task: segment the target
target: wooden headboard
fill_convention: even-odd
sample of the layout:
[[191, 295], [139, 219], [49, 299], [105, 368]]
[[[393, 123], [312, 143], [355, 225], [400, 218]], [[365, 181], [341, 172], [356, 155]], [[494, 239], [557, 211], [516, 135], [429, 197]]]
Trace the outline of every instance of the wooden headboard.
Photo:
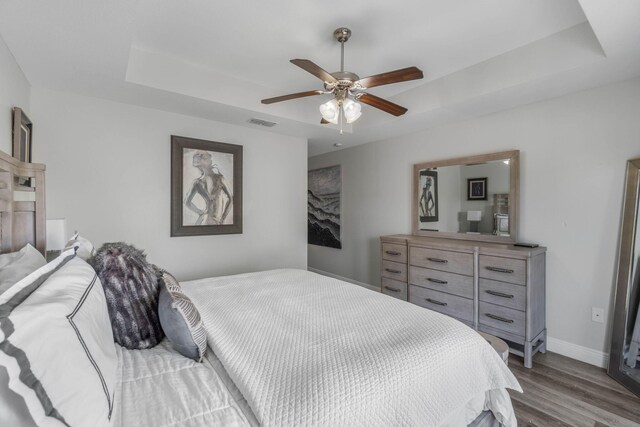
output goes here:
[[45, 188], [45, 164], [24, 163], [0, 151], [0, 254], [19, 250], [28, 243], [32, 245], [45, 255], [46, 237]]

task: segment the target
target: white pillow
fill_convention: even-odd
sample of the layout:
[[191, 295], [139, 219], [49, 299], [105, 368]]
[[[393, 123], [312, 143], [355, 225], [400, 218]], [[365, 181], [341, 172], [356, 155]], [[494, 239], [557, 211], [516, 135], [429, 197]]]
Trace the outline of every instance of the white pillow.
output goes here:
[[0, 294], [4, 293], [7, 289], [34, 271], [43, 266], [47, 263], [43, 255], [31, 245], [29, 243], [19, 251], [0, 255]]
[[76, 232], [67, 243], [65, 247], [65, 250], [73, 246], [77, 247], [76, 255], [82, 259], [86, 261], [95, 255], [95, 248], [93, 244], [87, 239], [81, 236]]
[[9, 388], [22, 397], [36, 425], [79, 425], [110, 426], [114, 393], [116, 385], [117, 357], [103, 288], [94, 270], [85, 261], [75, 256], [75, 246], [17, 283], [0, 296], [0, 365], [5, 367], [9, 376]]

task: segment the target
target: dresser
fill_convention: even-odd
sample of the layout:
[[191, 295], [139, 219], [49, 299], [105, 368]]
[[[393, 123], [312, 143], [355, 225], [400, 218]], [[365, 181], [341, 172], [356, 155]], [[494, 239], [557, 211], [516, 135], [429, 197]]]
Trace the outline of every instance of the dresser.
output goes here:
[[386, 294], [453, 317], [475, 329], [505, 339], [509, 344], [510, 352], [522, 356], [526, 367], [532, 367], [532, 357], [537, 351], [546, 352], [545, 297], [545, 247], [523, 248], [514, 245], [406, 235], [381, 236], [381, 291]]

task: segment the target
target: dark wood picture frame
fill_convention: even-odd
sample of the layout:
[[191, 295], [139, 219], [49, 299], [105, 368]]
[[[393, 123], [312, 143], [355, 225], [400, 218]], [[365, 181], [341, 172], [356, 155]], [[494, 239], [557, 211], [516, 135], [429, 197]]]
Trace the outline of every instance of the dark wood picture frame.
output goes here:
[[21, 108], [17, 107], [13, 107], [13, 125], [12, 129], [13, 137], [12, 156], [21, 161], [27, 163], [31, 163], [32, 155], [33, 124]]
[[480, 200], [487, 200], [487, 178], [472, 178], [467, 180], [467, 201]]
[[[232, 234], [242, 234], [242, 208], [243, 146], [172, 135], [171, 140], [171, 237], [205, 235]], [[185, 170], [183, 170], [184, 149], [197, 150], [209, 153], [213, 157], [216, 153], [229, 154], [233, 156], [232, 165], [232, 188], [223, 187], [231, 191], [232, 217], [232, 224], [220, 224], [184, 225], [183, 211], [187, 198], [184, 189]], [[214, 180], [219, 176], [225, 179], [221, 171], [215, 172], [215, 165], [211, 165], [210, 169]], [[190, 196], [196, 195], [204, 198], [203, 194], [198, 192], [194, 182], [193, 187], [189, 192]], [[215, 202], [210, 205], [215, 207]]]
[[[438, 209], [439, 208], [438, 199], [439, 192], [438, 187], [438, 175], [437, 171], [431, 170], [420, 170], [418, 179], [421, 193], [419, 197], [419, 202], [418, 206], [420, 210], [419, 215], [420, 222], [436, 222], [439, 220]], [[422, 182], [422, 177], [425, 177], [425, 182], [428, 176], [431, 178], [432, 185], [430, 191], [425, 186]], [[428, 211], [429, 197], [429, 191], [431, 194], [433, 203], [433, 207], [431, 210], [434, 215], [427, 215]]]

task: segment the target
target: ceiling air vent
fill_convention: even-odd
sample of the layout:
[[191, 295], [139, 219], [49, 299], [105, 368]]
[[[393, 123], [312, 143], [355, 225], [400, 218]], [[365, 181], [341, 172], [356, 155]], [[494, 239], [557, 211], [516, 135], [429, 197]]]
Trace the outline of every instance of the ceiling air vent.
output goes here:
[[268, 127], [273, 127], [278, 124], [277, 123], [256, 118], [250, 118], [252, 119], [248, 120], [249, 123], [261, 126]]

